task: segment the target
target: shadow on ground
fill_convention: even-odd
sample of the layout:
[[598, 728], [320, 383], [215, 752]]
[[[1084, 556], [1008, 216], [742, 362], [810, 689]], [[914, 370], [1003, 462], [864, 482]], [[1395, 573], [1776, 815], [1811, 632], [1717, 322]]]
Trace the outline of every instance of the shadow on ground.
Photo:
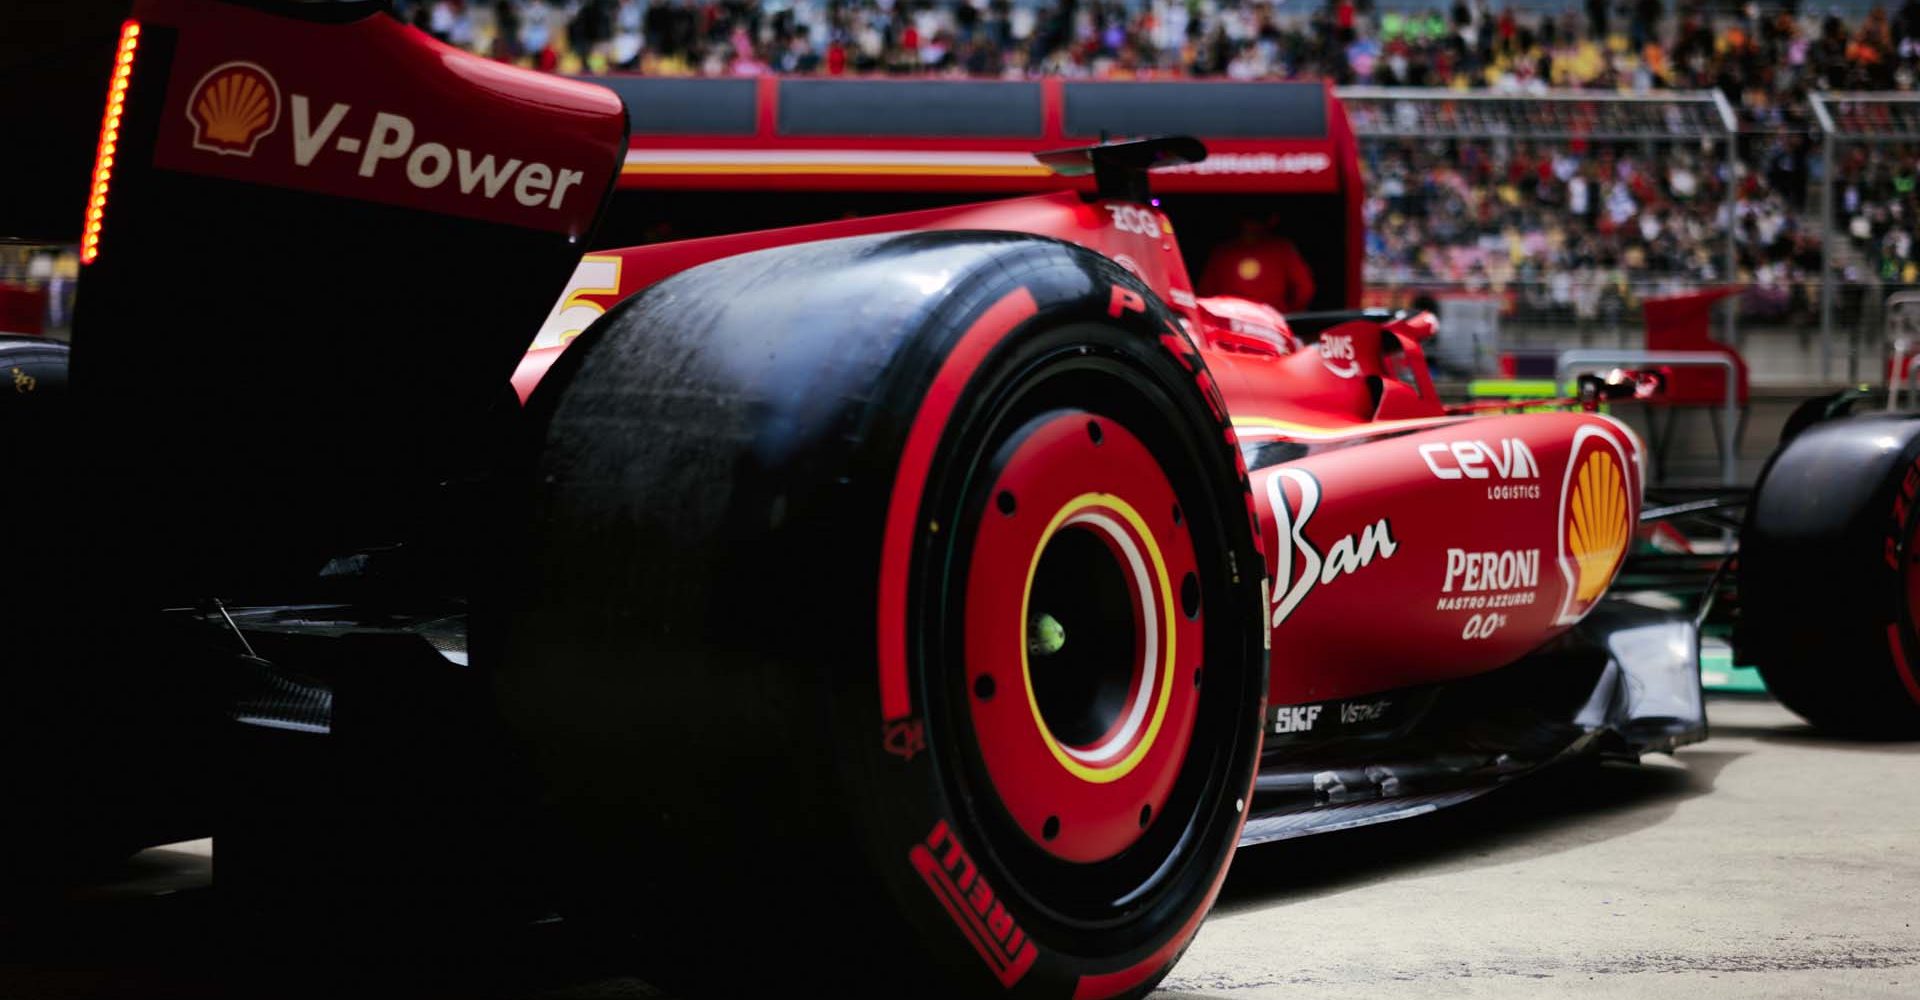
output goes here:
[[[0, 997], [93, 997], [103, 1000], [367, 997], [452, 998], [537, 997], [543, 1000], [606, 1000], [665, 995], [630, 975], [633, 943], [597, 938], [557, 920], [508, 930], [456, 933], [397, 919], [378, 935], [331, 936], [323, 932], [246, 926], [207, 888], [210, 864], [204, 855], [150, 850], [78, 889], [19, 894], [0, 902]], [[1740, 754], [1696, 750], [1683, 753], [1684, 767], [1569, 765], [1451, 811], [1375, 828], [1251, 849], [1238, 857], [1219, 904], [1221, 912], [1293, 902], [1352, 889], [1418, 868], [1476, 866], [1541, 856], [1657, 824], [1681, 802], [1710, 790], [1717, 772]], [[302, 926], [327, 927], [323, 912]]]
[[343, 998], [608, 1000], [666, 995], [624, 973], [623, 942], [596, 938], [557, 921], [490, 930], [460, 929], [382, 920], [383, 931], [369, 931], [363, 913], [338, 916], [313, 911], [267, 924], [233, 912], [207, 885], [207, 859], [149, 850], [101, 878], [112, 885], [0, 897], [0, 997], [105, 1000], [313, 1000]]
[[1858, 738], [1840, 737], [1820, 730], [1805, 722], [1789, 725], [1714, 725], [1713, 736], [1721, 738], [1748, 738], [1764, 743], [1851, 752], [1868, 752], [1885, 754], [1920, 755], [1920, 742], [1909, 740], [1864, 737]]
[[1462, 869], [1535, 858], [1628, 834], [1664, 822], [1683, 801], [1709, 792], [1722, 768], [1744, 754], [1740, 752], [1691, 748], [1680, 752], [1677, 766], [1571, 763], [1518, 781], [1479, 800], [1441, 812], [1379, 826], [1251, 848], [1237, 856], [1214, 912], [1225, 914], [1348, 891], [1401, 875], [1412, 869]]
[[[639, 943], [599, 937], [557, 920], [492, 931], [454, 931], [423, 921], [384, 919], [385, 931], [367, 934], [364, 921], [342, 916], [340, 922], [362, 928], [347, 935], [248, 924], [209, 889], [211, 861], [203, 852], [146, 851], [77, 889], [25, 891], [17, 881], [0, 888], [0, 997], [98, 998], [102, 1000], [375, 997], [578, 1000], [665, 996], [632, 975]], [[1916, 745], [1830, 741], [1797, 724], [1715, 726], [1716, 743], [1638, 766], [1572, 764], [1517, 782], [1473, 803], [1417, 819], [1246, 850], [1236, 860], [1217, 908], [1227, 914], [1297, 903], [1424, 871], [1464, 870], [1543, 857], [1646, 829], [1670, 818], [1681, 803], [1711, 791], [1722, 768], [1744, 755], [1743, 740], [1901, 753], [1920, 751]], [[312, 913], [299, 926], [325, 928], [330, 914]]]

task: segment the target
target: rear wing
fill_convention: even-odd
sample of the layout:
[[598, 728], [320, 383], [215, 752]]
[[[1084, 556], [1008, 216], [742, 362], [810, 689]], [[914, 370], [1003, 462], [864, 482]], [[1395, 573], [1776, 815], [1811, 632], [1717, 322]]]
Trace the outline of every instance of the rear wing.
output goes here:
[[302, 564], [345, 546], [378, 544], [401, 535], [443, 458], [506, 392], [511, 372], [582, 253], [619, 173], [627, 118], [619, 97], [600, 87], [511, 68], [455, 50], [393, 20], [380, 4], [139, 0], [124, 28], [107, 100], [82, 241], [73, 362], [75, 397], [92, 435], [86, 450], [99, 495], [137, 495], [119, 521], [217, 580], [229, 569], [283, 560]]

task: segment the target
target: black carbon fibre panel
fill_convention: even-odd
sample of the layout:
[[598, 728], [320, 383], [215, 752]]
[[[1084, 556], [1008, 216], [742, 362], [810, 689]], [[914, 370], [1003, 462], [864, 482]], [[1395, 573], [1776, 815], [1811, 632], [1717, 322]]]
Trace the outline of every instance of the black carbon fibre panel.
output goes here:
[[1242, 847], [1285, 840], [1309, 835], [1350, 829], [1424, 815], [1477, 798], [1496, 786], [1305, 808], [1282, 808], [1254, 814], [1246, 823], [1239, 843]]

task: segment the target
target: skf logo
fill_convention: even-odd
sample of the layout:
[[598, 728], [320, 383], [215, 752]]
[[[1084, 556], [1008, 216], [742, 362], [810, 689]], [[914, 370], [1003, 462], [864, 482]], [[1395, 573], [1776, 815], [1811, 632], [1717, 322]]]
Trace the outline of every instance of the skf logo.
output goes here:
[[1313, 729], [1323, 709], [1322, 705], [1276, 708], [1273, 732], [1277, 734], [1302, 733], [1309, 732]]
[[1037, 958], [1037, 949], [980, 874], [971, 859], [943, 820], [937, 821], [925, 842], [910, 848], [909, 859], [957, 927], [1005, 988], [1011, 989], [1026, 974]]
[[252, 62], [232, 61], [216, 67], [203, 76], [190, 96], [187, 105], [187, 116], [194, 130], [193, 148], [223, 155], [252, 156], [259, 141], [277, 127], [281, 112], [280, 91], [272, 76]]

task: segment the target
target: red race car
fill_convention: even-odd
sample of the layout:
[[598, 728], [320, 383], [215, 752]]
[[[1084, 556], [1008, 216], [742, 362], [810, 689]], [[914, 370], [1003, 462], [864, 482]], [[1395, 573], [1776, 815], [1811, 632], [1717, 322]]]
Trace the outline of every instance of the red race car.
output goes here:
[[416, 914], [395, 896], [526, 901], [636, 929], [650, 969], [667, 981], [720, 954], [741, 979], [889, 991], [1100, 997], [1145, 993], [1193, 940], [1238, 846], [1425, 813], [1571, 757], [1634, 756], [1703, 739], [1696, 606], [1662, 611], [1613, 596], [1643, 520], [1751, 507], [1740, 587], [1772, 686], [1820, 722], [1913, 734], [1920, 716], [1912, 648], [1914, 422], [1821, 420], [1781, 452], [1757, 498], [1732, 493], [1643, 509], [1645, 459], [1634, 434], [1591, 404], [1658, 388], [1654, 376], [1589, 380], [1559, 413], [1464, 410], [1441, 404], [1423, 358], [1429, 316], [1281, 315], [1265, 303], [1196, 296], [1172, 225], [1148, 193], [1149, 170], [1203, 159], [1197, 140], [1157, 138], [1041, 154], [1077, 191], [585, 254], [626, 154], [627, 111], [608, 89], [506, 67], [437, 45], [366, 4], [139, 0], [118, 50], [89, 205], [71, 375], [38, 355], [0, 390], [42, 476], [8, 496], [16, 562], [8, 733], [36, 750], [8, 832], [72, 851], [123, 849], [188, 829], [217, 834], [222, 890], [260, 901], [318, 888], [376, 893], [359, 919]]

